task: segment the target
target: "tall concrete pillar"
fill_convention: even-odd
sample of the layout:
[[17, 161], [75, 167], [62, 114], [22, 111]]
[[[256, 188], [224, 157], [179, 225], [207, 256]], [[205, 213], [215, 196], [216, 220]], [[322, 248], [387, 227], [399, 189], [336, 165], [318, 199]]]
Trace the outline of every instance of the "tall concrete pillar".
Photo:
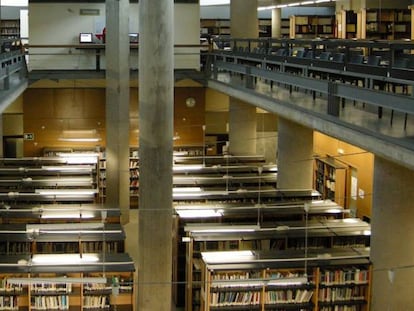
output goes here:
[[312, 189], [313, 167], [313, 133], [312, 129], [303, 126], [299, 124], [280, 117], [279, 116], [278, 131], [278, 166], [277, 187], [280, 189]]
[[139, 195], [138, 284], [138, 311], [171, 311], [172, 282], [172, 171], [174, 84], [173, 39], [173, 0], [140, 0], [139, 5], [140, 50], [139, 55], [139, 129], [140, 179]]
[[129, 220], [129, 184], [130, 180], [129, 171], [129, 74], [129, 21], [124, 17], [129, 15], [129, 0], [106, 0], [106, 94], [106, 204], [111, 207], [115, 207], [119, 206], [121, 210], [121, 223], [126, 224]]
[[229, 114], [229, 152], [233, 155], [256, 155], [256, 132], [257, 128], [256, 109], [255, 107], [236, 98], [230, 97]]
[[[271, 18], [272, 26], [272, 37], [275, 38], [280, 38], [281, 36], [281, 8], [276, 8], [272, 9], [272, 20]], [[274, 5], [276, 5], [280, 4], [280, 0], [275, 0], [271, 3]]]
[[373, 263], [372, 290], [372, 299], [371, 310], [407, 310], [414, 305], [414, 298], [412, 285], [414, 277], [414, 266], [413, 262], [414, 246], [414, 228], [413, 224], [414, 212], [413, 208], [414, 194], [414, 171], [379, 157], [375, 157], [374, 166], [373, 199], [371, 237], [371, 259]]
[[230, 32], [232, 38], [258, 38], [258, 13], [257, 15], [258, 1], [256, 0], [230, 0]]
[[[256, 111], [254, 107], [243, 102], [235, 98], [230, 98], [229, 121], [229, 150], [232, 155], [251, 155], [256, 154]], [[231, 0], [230, 5], [230, 30], [232, 38], [258, 38], [258, 17], [257, 10], [258, 4], [257, 0], [246, 0], [242, 1], [236, 0]]]

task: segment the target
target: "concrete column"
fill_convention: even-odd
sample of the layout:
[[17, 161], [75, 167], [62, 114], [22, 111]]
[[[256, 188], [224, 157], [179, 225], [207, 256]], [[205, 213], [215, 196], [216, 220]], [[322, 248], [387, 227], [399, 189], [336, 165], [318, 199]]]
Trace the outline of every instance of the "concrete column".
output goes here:
[[230, 97], [229, 114], [229, 152], [233, 155], [256, 155], [256, 132], [257, 128], [256, 109], [254, 106], [232, 97]]
[[313, 169], [313, 133], [312, 129], [303, 126], [299, 124], [280, 117], [279, 116], [278, 139], [278, 168], [277, 187], [281, 189], [312, 189]]
[[257, 10], [258, 4], [257, 0], [230, 0], [230, 32], [232, 38], [258, 38], [258, 17]]
[[372, 299], [371, 310], [407, 310], [414, 305], [414, 298], [412, 285], [414, 277], [414, 264], [413, 260], [414, 248], [414, 229], [413, 222], [414, 212], [413, 208], [414, 194], [414, 171], [379, 157], [375, 157], [374, 165], [373, 198], [371, 237], [371, 258], [373, 263], [372, 292]]
[[140, 0], [139, 7], [140, 48], [139, 59], [139, 129], [140, 177], [139, 200], [139, 232], [138, 247], [139, 251], [138, 268], [138, 311], [170, 311], [172, 291], [171, 283], [172, 267], [172, 163], [173, 137], [174, 76], [173, 47], [173, 0]]
[[[4, 140], [3, 136], [4, 132], [3, 127], [3, 118], [4, 114], [0, 114], [0, 157], [4, 157], [4, 147], [3, 149], [4, 144]], [[1, 10], [0, 12], [1, 14]], [[0, 1], [1, 3], [1, 0]]]
[[[254, 107], [234, 98], [230, 98], [229, 113], [229, 150], [232, 155], [251, 155], [256, 154], [256, 110]], [[232, 38], [258, 38], [258, 17], [257, 10], [258, 4], [257, 0], [246, 0], [242, 1], [236, 0], [230, 0], [230, 30]]]
[[[272, 37], [275, 38], [280, 38], [281, 36], [281, 9], [279, 8], [275, 8], [273, 9], [272, 10], [272, 20], [271, 18], [272, 24]], [[276, 5], [280, 4], [280, 0], [274, 0], [272, 4], [275, 5]]]
[[115, 207], [119, 206], [121, 210], [121, 223], [126, 224], [129, 220], [129, 119], [129, 34], [129, 23], [127, 18], [129, 10], [129, 0], [106, 0], [106, 92], [106, 204], [111, 207]]

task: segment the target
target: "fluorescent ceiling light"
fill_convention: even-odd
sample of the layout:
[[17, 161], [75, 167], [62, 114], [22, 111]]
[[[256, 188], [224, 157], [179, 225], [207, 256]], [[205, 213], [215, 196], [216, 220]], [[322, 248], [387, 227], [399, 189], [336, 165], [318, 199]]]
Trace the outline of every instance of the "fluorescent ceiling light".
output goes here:
[[253, 232], [260, 229], [260, 227], [256, 225], [229, 225], [227, 226], [199, 226], [192, 228], [189, 231], [193, 233], [221, 233], [240, 232]]
[[80, 166], [81, 165], [73, 166], [58, 166], [46, 165], [41, 167], [43, 169], [41, 170], [54, 171], [74, 171], [78, 172], [82, 170], [87, 170], [85, 171], [91, 172], [93, 168], [92, 167], [88, 165]]
[[79, 254], [35, 254], [32, 259], [32, 263], [36, 265], [57, 265], [78, 264], [98, 262], [99, 260], [98, 256], [94, 254], [83, 254], [82, 256]]
[[181, 209], [176, 211], [180, 218], [206, 218], [215, 217], [219, 217], [223, 216], [222, 211], [219, 211], [211, 209], [190, 209], [192, 210], [186, 209]]
[[173, 167], [173, 171], [190, 171], [199, 170], [203, 168], [203, 165], [174, 165]]
[[267, 284], [267, 285], [280, 286], [299, 285], [306, 284], [308, 281], [309, 280], [305, 277], [290, 277], [292, 278], [286, 277], [288, 278], [271, 279]]
[[44, 219], [80, 219], [78, 218], [84, 219], [93, 218], [94, 216], [95, 215], [91, 212], [81, 211], [76, 212], [76, 211], [71, 212], [67, 211], [53, 211], [43, 210], [41, 214], [41, 218]]
[[28, 0], [0, 0], [1, 6], [28, 6]]
[[230, 0], [200, 0], [200, 6], [204, 6], [221, 5], [228, 5], [230, 4]]
[[173, 193], [187, 193], [202, 192], [202, 189], [199, 187], [179, 187], [177, 188], [173, 188]]
[[201, 254], [204, 261], [208, 263], [218, 263], [231, 262], [246, 261], [253, 260], [255, 256], [254, 256], [253, 252], [249, 250], [244, 250], [246, 251], [226, 251], [208, 252], [204, 252]]
[[62, 138], [58, 138], [59, 141], [72, 142], [96, 142], [101, 141], [101, 138], [66, 138], [60, 137]]
[[52, 278], [8, 278], [7, 281], [8, 284], [18, 285], [43, 284], [66, 284], [70, 283], [81, 284], [90, 284], [88, 283], [97, 284], [107, 284], [107, 279], [103, 277], [86, 277], [82, 278], [62, 277], [54, 277]]
[[97, 193], [97, 189], [35, 189], [35, 193], [42, 195], [93, 195]]

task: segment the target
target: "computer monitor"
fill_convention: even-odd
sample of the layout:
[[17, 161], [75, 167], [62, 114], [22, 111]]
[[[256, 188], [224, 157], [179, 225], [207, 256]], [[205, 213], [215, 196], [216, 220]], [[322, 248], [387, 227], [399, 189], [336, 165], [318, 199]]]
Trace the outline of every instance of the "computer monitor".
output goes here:
[[139, 37], [138, 33], [129, 33], [129, 39], [130, 43], [138, 43], [139, 39]]
[[93, 43], [93, 34], [91, 33], [80, 33], [79, 36], [79, 43]]

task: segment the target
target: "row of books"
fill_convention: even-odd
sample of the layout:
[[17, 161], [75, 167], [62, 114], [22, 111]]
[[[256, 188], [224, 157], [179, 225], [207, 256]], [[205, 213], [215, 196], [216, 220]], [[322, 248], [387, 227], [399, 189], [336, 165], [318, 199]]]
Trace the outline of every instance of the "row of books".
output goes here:
[[357, 300], [364, 300], [366, 296], [366, 292], [367, 290], [366, 286], [353, 286], [351, 287], [346, 287], [336, 288], [334, 287], [320, 288], [318, 297], [319, 301], [324, 302], [350, 301]]
[[[96, 242], [82, 242], [82, 252], [85, 253], [91, 253], [102, 252], [103, 249], [102, 242], [98, 241], [94, 241]], [[119, 253], [123, 252], [123, 242], [119, 242], [116, 241], [112, 242], [106, 242], [105, 245], [106, 249], [105, 250], [106, 253]]]
[[32, 296], [31, 299], [31, 307], [32, 309], [41, 310], [69, 310], [69, 299], [68, 295], [62, 295], [54, 296], [56, 295], [52, 296]]
[[109, 308], [110, 304], [109, 300], [109, 296], [101, 295], [88, 295], [83, 297], [83, 308], [86, 309], [106, 308]]
[[363, 284], [368, 282], [369, 278], [369, 270], [362, 270], [358, 268], [354, 268], [352, 269], [348, 269], [326, 270], [322, 270], [320, 278], [320, 283], [324, 285], [347, 284]]
[[212, 280], [214, 281], [218, 281], [237, 280], [242, 280], [257, 279], [262, 277], [261, 273], [254, 271], [252, 272], [248, 271], [244, 271], [246, 272], [226, 273], [219, 273], [212, 275]]
[[265, 304], [290, 303], [305, 303], [310, 302], [313, 294], [313, 290], [301, 289], [287, 289], [289, 290], [266, 291], [265, 298]]
[[71, 293], [72, 291], [72, 284], [70, 283], [38, 283], [34, 284], [30, 284], [30, 291], [33, 293], [46, 293], [50, 292], [57, 293]]
[[0, 292], [22, 292], [23, 290], [23, 286], [20, 284], [11, 284], [7, 282], [7, 278], [4, 278], [0, 279]]
[[222, 306], [243, 305], [258, 305], [262, 302], [260, 301], [261, 291], [247, 291], [241, 292], [227, 291], [222, 292], [215, 292], [211, 293], [210, 297], [210, 302], [211, 306]]
[[18, 305], [17, 296], [0, 296], [0, 310], [18, 310]]
[[337, 305], [333, 306], [329, 306], [319, 307], [319, 311], [359, 311], [361, 310], [360, 306], [354, 305]]

